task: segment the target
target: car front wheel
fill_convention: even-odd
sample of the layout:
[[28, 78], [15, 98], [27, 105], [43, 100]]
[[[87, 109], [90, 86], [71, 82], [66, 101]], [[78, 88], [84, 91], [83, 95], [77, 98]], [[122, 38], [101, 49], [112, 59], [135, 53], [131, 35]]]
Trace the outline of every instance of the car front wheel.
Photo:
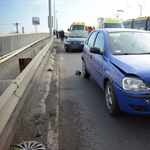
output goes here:
[[83, 77], [85, 78], [89, 78], [90, 76], [90, 75], [87, 70], [84, 59], [82, 62], [82, 69]]
[[107, 109], [110, 115], [116, 115], [121, 113], [121, 110], [120, 110], [117, 98], [115, 92], [113, 85], [109, 80], [106, 84], [105, 89], [105, 98]]

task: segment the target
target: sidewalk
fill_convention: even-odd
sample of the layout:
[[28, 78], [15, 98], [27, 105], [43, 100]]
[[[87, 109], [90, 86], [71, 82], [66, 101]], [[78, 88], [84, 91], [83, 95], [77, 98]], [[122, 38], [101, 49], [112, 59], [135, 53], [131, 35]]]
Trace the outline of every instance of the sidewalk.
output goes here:
[[[41, 109], [41, 115], [37, 115], [40, 113], [38, 107], [44, 108], [44, 106], [42, 102], [38, 103], [39, 97], [43, 96], [41, 100], [42, 101], [44, 101], [44, 99], [46, 95], [45, 91], [48, 89], [47, 76], [49, 80], [51, 76], [51, 71], [47, 71], [52, 65], [52, 54], [49, 53], [54, 49], [52, 48], [46, 55], [40, 65], [31, 81], [26, 90], [26, 91], [17, 106], [3, 134], [0, 138], [0, 150], [7, 150], [10, 144], [15, 145], [13, 144], [18, 144], [24, 141], [29, 141], [33, 140], [41, 142], [41, 139], [45, 143], [46, 143], [44, 139], [46, 136], [45, 132], [40, 135], [39, 128], [41, 131], [41, 127], [44, 131], [46, 131], [46, 127], [47, 113], [45, 116], [43, 115], [44, 109]], [[38, 141], [36, 139], [39, 137]], [[42, 83], [42, 86], [39, 84]], [[30, 138], [29, 134], [30, 135], [32, 136]], [[29, 113], [32, 112], [32, 114]], [[40, 125], [40, 126], [37, 125], [41, 124]], [[50, 62], [48, 61], [51, 60]], [[41, 80], [44, 79], [46, 80]], [[36, 93], [34, 92], [37, 91]]]

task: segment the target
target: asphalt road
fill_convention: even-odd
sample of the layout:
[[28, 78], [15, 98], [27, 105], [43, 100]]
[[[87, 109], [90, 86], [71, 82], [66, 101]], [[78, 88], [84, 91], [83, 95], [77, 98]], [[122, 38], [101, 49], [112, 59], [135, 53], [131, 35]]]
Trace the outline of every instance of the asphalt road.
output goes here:
[[81, 63], [82, 65], [81, 56], [82, 52], [65, 52], [63, 47], [63, 43], [59, 43], [60, 45], [59, 53], [56, 55], [60, 55], [60, 89], [59, 112], [59, 138], [58, 136], [59, 144], [59, 150], [149, 150], [150, 144], [150, 116], [139, 116], [131, 115], [124, 113], [118, 116], [110, 116], [107, 112], [104, 97], [104, 93], [98, 85], [92, 78], [86, 79], [81, 76], [75, 75], [76, 70], [81, 70]]
[[[44, 144], [47, 148], [47, 150], [150, 150], [150, 116], [137, 116], [124, 113], [117, 116], [111, 116], [107, 113], [104, 97], [104, 92], [92, 78], [88, 79], [83, 78], [82, 75], [75, 75], [77, 69], [82, 72], [81, 64], [82, 66], [81, 56], [82, 52], [76, 52], [74, 51], [66, 52], [64, 48], [64, 43], [58, 39], [55, 43], [54, 48], [40, 78], [34, 87], [34, 91], [29, 96], [30, 103], [19, 128], [13, 143], [18, 143], [22, 141], [33, 140]], [[47, 71], [50, 67], [52, 71]]]

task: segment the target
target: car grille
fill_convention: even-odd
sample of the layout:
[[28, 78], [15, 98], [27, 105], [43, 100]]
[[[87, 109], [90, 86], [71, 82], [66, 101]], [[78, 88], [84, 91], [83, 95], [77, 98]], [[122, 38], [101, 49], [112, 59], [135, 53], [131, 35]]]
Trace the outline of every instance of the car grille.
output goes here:
[[80, 44], [80, 42], [69, 42], [72, 44]]

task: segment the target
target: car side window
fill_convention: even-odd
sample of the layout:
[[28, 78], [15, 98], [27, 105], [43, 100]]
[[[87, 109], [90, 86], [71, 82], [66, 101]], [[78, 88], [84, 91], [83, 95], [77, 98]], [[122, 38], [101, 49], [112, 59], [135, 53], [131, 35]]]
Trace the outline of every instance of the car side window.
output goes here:
[[104, 52], [104, 37], [102, 33], [100, 32], [99, 32], [96, 39], [94, 47], [96, 47], [100, 48], [100, 51], [103, 52]]
[[97, 33], [98, 32], [93, 32], [89, 38], [88, 43], [87, 41], [87, 45], [89, 45], [91, 47], [94, 45], [95, 37]]

